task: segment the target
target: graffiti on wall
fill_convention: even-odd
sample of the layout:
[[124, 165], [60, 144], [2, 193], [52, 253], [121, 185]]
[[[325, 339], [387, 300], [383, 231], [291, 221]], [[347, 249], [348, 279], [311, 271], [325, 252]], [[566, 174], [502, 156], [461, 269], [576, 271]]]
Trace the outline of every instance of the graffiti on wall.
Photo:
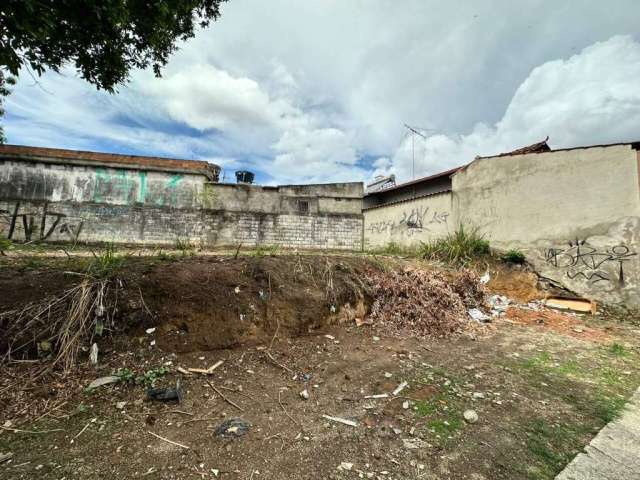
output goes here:
[[41, 211], [23, 207], [20, 202], [16, 202], [11, 209], [0, 209], [0, 231], [7, 239], [15, 239], [17, 231], [21, 229], [24, 237], [24, 241], [28, 242], [34, 240], [47, 240], [54, 234], [60, 235], [71, 241], [76, 242], [80, 236], [83, 226], [83, 220], [70, 218], [66, 214], [54, 212], [48, 210], [48, 204], [45, 204]]
[[637, 254], [629, 246], [622, 244], [603, 249], [592, 246], [585, 240], [570, 241], [566, 248], [550, 248], [545, 251], [545, 261], [554, 267], [565, 271], [566, 276], [570, 279], [583, 279], [592, 284], [603, 282], [611, 282], [616, 283], [620, 286], [624, 286], [624, 264]]
[[393, 234], [399, 231], [405, 231], [409, 236], [427, 231], [428, 232], [433, 225], [446, 224], [448, 219], [449, 213], [445, 212], [439, 212], [436, 210], [431, 211], [429, 207], [418, 206], [402, 212], [400, 217], [394, 220], [383, 220], [378, 222], [374, 222], [368, 225], [367, 229], [369, 232], [378, 234], [387, 233]]

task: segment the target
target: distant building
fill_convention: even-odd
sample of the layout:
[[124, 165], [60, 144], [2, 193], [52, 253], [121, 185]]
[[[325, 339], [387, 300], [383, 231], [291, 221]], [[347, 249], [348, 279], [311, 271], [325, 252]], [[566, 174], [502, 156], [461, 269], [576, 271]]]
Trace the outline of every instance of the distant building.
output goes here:
[[370, 183], [366, 187], [365, 193], [367, 194], [372, 193], [392, 187], [396, 185], [395, 179], [395, 175], [392, 174], [388, 176], [379, 175], [374, 178], [374, 182]]

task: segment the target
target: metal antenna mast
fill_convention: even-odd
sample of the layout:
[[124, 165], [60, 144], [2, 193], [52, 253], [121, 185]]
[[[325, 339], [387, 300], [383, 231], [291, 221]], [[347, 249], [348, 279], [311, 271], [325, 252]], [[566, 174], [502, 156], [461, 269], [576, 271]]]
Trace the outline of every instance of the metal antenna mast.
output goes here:
[[405, 123], [404, 126], [406, 128], [411, 132], [412, 144], [412, 179], [415, 179], [415, 136], [416, 134], [426, 140], [427, 138], [423, 133], [419, 132], [416, 128], [412, 127]]

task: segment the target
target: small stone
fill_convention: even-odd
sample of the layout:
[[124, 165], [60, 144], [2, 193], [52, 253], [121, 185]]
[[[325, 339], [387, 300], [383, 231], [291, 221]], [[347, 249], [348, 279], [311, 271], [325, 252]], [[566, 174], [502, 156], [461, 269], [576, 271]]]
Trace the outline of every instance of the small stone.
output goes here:
[[373, 337], [373, 341], [376, 342], [380, 341], [380, 337], [374, 336]]
[[466, 410], [463, 414], [464, 419], [469, 423], [473, 423], [477, 422], [478, 418], [479, 418], [477, 413], [473, 410]]
[[485, 394], [481, 392], [474, 392], [473, 394], [473, 398], [476, 399], [483, 399], [485, 398]]
[[304, 400], [308, 400], [310, 397], [309, 393], [307, 389], [305, 389], [299, 393], [300, 397], [304, 399]]
[[126, 401], [120, 401], [122, 402], [117, 402], [115, 405], [117, 409], [122, 410], [124, 409], [127, 403]]
[[409, 403], [408, 401], [404, 401], [402, 405], [402, 408], [406, 410], [407, 409], [409, 408]]
[[156, 330], [156, 328], [154, 327], [152, 328], [150, 328], [146, 329], [146, 333], [149, 334], [153, 334]]
[[384, 372], [385, 379], [386, 378], [390, 378], [392, 377], [392, 373], [388, 372]]
[[341, 462], [339, 467], [338, 468], [342, 470], [350, 471], [353, 467], [353, 463], [345, 462]]

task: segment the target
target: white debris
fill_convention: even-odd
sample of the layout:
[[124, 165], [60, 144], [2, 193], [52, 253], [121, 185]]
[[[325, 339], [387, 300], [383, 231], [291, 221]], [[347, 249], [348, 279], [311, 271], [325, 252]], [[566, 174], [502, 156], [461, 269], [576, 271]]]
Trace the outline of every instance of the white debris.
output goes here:
[[353, 463], [347, 462], [341, 462], [338, 468], [338, 469], [343, 470], [350, 471], [353, 467]]
[[310, 397], [309, 393], [307, 389], [305, 389], [299, 393], [300, 397], [306, 400], [308, 400]]
[[471, 318], [476, 321], [480, 323], [484, 323], [490, 320], [490, 317], [477, 308], [473, 308], [468, 310], [468, 313]]
[[372, 338], [374, 342], [376, 342], [380, 341], [380, 337], [376, 336], [373, 336]]
[[482, 285], [487, 284], [490, 280], [490, 275], [488, 271], [483, 275], [481, 276], [479, 280]]
[[375, 399], [388, 398], [389, 396], [389, 394], [385, 393], [383, 394], [378, 394], [370, 395], [363, 397], [366, 399]]
[[338, 417], [329, 416], [323, 414], [322, 417], [328, 420], [339, 423], [354, 427], [357, 427], [357, 422], [350, 420]]
[[101, 377], [93, 381], [89, 384], [87, 388], [90, 390], [105, 385], [112, 383], [115, 383], [119, 381], [119, 377], [115, 376], [104, 376], [106, 377]]
[[385, 379], [386, 378], [390, 378], [392, 377], [392, 373], [388, 372], [384, 372]]
[[212, 467], [211, 472], [215, 477], [219, 477], [218, 476], [220, 472], [220, 470], [218, 469], [213, 469]]
[[122, 410], [124, 409], [127, 403], [126, 401], [119, 401], [121, 402], [117, 402], [115, 405], [117, 409]]
[[477, 422], [478, 418], [478, 414], [473, 410], [466, 410], [463, 414], [464, 419], [469, 423], [473, 423]]
[[406, 410], [407, 409], [409, 408], [409, 403], [408, 401], [404, 401], [402, 405], [402, 408]]
[[428, 445], [426, 442], [421, 439], [417, 438], [410, 438], [408, 439], [403, 439], [403, 445], [405, 449], [414, 450], [415, 450], [427, 447]]
[[93, 343], [91, 347], [90, 352], [89, 358], [92, 365], [96, 365], [98, 361], [98, 347], [96, 343]]
[[335, 338], [334, 336], [327, 334], [325, 335], [324, 336], [324, 337], [330, 340], [334, 340]]
[[236, 286], [234, 290], [236, 294], [239, 294], [240, 292], [240, 287], [238, 286]]
[[405, 381], [402, 382], [402, 383], [398, 385], [394, 391], [391, 393], [395, 396], [399, 395], [408, 385], [409, 384]]
[[154, 327], [146, 329], [146, 333], [148, 334], [152, 334], [157, 330], [155, 329], [157, 328]]
[[481, 392], [474, 392], [473, 394], [473, 398], [476, 399], [483, 399], [485, 398], [485, 394]]

